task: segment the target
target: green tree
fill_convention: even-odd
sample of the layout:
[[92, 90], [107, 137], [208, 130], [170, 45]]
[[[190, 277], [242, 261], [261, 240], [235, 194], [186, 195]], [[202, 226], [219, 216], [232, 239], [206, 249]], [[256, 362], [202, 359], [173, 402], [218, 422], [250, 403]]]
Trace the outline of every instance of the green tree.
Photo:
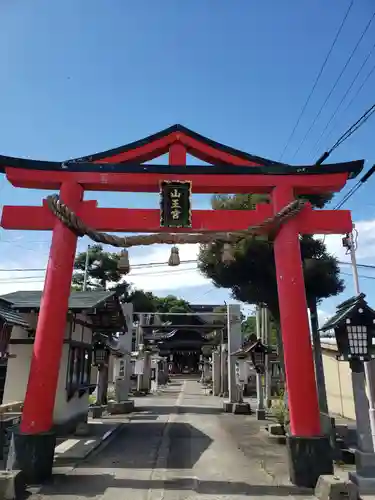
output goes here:
[[169, 295], [165, 297], [155, 297], [155, 308], [156, 312], [160, 313], [161, 321], [169, 321], [176, 325], [181, 324], [190, 324], [191, 320], [191, 316], [170, 316], [166, 313], [187, 313], [192, 312], [189, 302], [186, 301], [173, 295]]
[[[256, 316], [248, 316], [242, 323], [242, 329], [244, 340], [247, 341], [251, 335], [256, 335]], [[278, 326], [271, 318], [270, 325], [270, 330], [271, 328], [270, 334], [269, 345], [277, 345], [277, 330]]]
[[155, 306], [157, 297], [151, 292], [145, 292], [142, 290], [135, 289], [127, 291], [129, 292], [124, 296], [123, 300], [133, 303], [134, 311], [139, 312], [155, 312], [156, 308]]
[[[282, 342], [279, 321], [279, 312], [277, 286], [273, 247], [272, 243], [262, 238], [250, 236], [231, 246], [234, 259], [231, 263], [223, 263], [221, 259], [222, 255], [223, 243], [218, 240], [209, 245], [201, 245], [198, 260], [198, 267], [205, 276], [211, 279], [216, 287], [230, 289], [234, 298], [249, 304], [264, 304], [268, 307], [274, 322], [273, 334], [276, 338], [280, 354], [280, 359], [283, 364], [283, 355]], [[344, 285], [339, 275], [339, 268], [337, 260], [327, 252], [323, 241], [314, 239], [311, 235], [303, 235], [301, 239], [301, 255], [304, 262], [304, 275], [308, 304], [315, 300], [318, 304], [322, 299], [337, 295], [343, 291]], [[246, 195], [213, 196], [211, 208], [216, 209], [248, 210], [254, 208], [256, 203], [268, 202], [267, 196], [250, 194]], [[323, 206], [327, 197], [316, 196], [309, 199], [316, 206]]]
[[[102, 245], [91, 245], [88, 250], [87, 288], [87, 290], [104, 289], [108, 289], [109, 285], [114, 286], [122, 280], [123, 274], [118, 269], [119, 254], [114, 252], [113, 253], [104, 251]], [[73, 273], [72, 286], [77, 289], [82, 290], [83, 288], [86, 260], [86, 252], [80, 252], [76, 257], [74, 265], [75, 272]]]
[[[233, 262], [223, 263], [221, 259], [223, 243], [217, 241], [209, 245], [201, 245], [198, 264], [201, 271], [204, 275], [212, 280], [215, 286], [231, 289], [234, 298], [249, 304], [266, 304], [270, 311], [275, 322], [279, 324], [279, 313], [277, 287], [273, 248], [271, 243], [258, 238], [248, 237], [232, 245]], [[343, 291], [343, 282], [339, 276], [339, 269], [337, 260], [331, 255], [327, 253], [324, 243], [308, 235], [304, 235], [301, 239], [301, 255], [306, 264], [304, 269], [307, 298], [315, 297], [318, 302], [325, 298], [336, 295]], [[257, 195], [233, 195], [231, 196], [215, 196], [212, 201], [212, 209], [251, 209], [258, 201], [265, 201], [265, 197]]]

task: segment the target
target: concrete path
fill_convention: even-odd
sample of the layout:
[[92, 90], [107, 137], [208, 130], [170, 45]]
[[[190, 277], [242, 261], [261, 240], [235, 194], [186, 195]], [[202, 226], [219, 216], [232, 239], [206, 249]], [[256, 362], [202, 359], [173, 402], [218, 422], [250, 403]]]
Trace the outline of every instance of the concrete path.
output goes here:
[[[283, 460], [283, 451], [273, 452], [274, 458], [268, 453], [268, 464], [264, 462], [262, 452], [267, 446], [272, 451], [275, 446], [262, 440], [258, 424], [253, 417], [244, 417], [233, 415], [221, 415], [222, 400], [204, 394], [198, 381], [178, 380], [170, 384], [162, 394], [136, 400], [138, 411], [131, 416], [130, 420], [103, 449], [99, 450], [78, 467], [63, 475], [56, 476], [53, 484], [43, 487], [41, 491], [32, 495], [30, 499], [53, 497], [57, 500], [96, 498], [103, 500], [149, 500], [244, 499], [249, 497], [258, 498], [264, 497], [272, 499], [298, 496], [299, 499], [312, 498], [310, 491], [304, 492], [291, 487], [283, 474], [270, 472], [273, 466]], [[240, 449], [238, 430], [245, 422], [244, 418], [256, 422], [253, 455]]]

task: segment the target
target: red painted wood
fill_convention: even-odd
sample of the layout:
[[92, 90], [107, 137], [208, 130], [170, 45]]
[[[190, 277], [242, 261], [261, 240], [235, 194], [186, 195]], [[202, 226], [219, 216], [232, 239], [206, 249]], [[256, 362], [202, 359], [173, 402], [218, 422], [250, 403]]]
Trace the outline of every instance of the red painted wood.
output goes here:
[[218, 150], [213, 147], [206, 144], [203, 144], [199, 141], [182, 133], [183, 134], [179, 134], [179, 139], [186, 147], [188, 152], [197, 158], [198, 158], [211, 164], [224, 163], [240, 166], [255, 166], [260, 165], [260, 163], [252, 162], [235, 156], [224, 151]]
[[96, 162], [99, 163], [119, 163], [132, 162], [132, 161], [141, 163], [149, 161], [162, 155], [168, 152], [170, 145], [176, 141], [175, 133], [173, 133], [149, 143], [145, 143], [144, 145], [116, 155], [107, 157]]
[[353, 227], [351, 216], [351, 212], [348, 210], [333, 211], [335, 210], [315, 210], [311, 209], [306, 209], [296, 217], [296, 223], [300, 234], [344, 234], [351, 231]]
[[[302, 265], [297, 220], [291, 219], [288, 223], [282, 226], [274, 243], [274, 247], [280, 315], [288, 396], [291, 432], [295, 436], [311, 437], [320, 435], [320, 417], [311, 344], [309, 323]], [[275, 213], [292, 201], [294, 197], [293, 191], [284, 187], [276, 187], [273, 193], [273, 201]]]
[[[55, 399], [65, 330], [73, 267], [77, 241], [77, 237], [62, 223], [56, 219], [53, 231], [52, 240], [40, 310], [33, 348], [33, 352], [21, 423], [21, 431], [25, 433], [36, 434], [48, 431], [52, 428]], [[60, 193], [62, 200], [74, 210], [78, 210], [83, 194], [83, 188], [77, 184], [67, 183], [62, 186]]]
[[[190, 137], [182, 132], [173, 132], [165, 137], [151, 142], [139, 147], [99, 161], [100, 162], [123, 163], [133, 161], [144, 162], [149, 161], [167, 152], [169, 145], [176, 144], [184, 145], [185, 149], [190, 153], [198, 158], [213, 164], [219, 162], [245, 166], [258, 165], [258, 163], [248, 161], [231, 154], [218, 150], [213, 147], [203, 143], [196, 139]], [[178, 165], [183, 165], [183, 162], [172, 163]]]
[[182, 181], [191, 180], [193, 193], [260, 193], [271, 192], [274, 186], [280, 186], [295, 187], [295, 194], [304, 194], [334, 192], [341, 190], [344, 186], [348, 177], [347, 173], [296, 176], [290, 175], [241, 175], [189, 174], [189, 167], [186, 167], [187, 175], [169, 174], [164, 175], [151, 173], [128, 174], [77, 172], [46, 172], [39, 170], [32, 170], [13, 168], [6, 168], [6, 174], [9, 181], [16, 187], [55, 190], [59, 189], [63, 182], [75, 182], [81, 184], [85, 190], [96, 191], [141, 192], [159, 192], [160, 188], [159, 183], [163, 180], [178, 180]]
[[[160, 228], [160, 213], [158, 209], [132, 209], [110, 208], [96, 208], [96, 201], [84, 201], [77, 213], [88, 226], [100, 231], [147, 233], [160, 232], [171, 232], [170, 228]], [[173, 232], [185, 233], [184, 232], [222, 231], [226, 232], [244, 230], [253, 225], [259, 224], [266, 218], [272, 215], [272, 205], [260, 204], [256, 210], [250, 211], [228, 210], [195, 210], [192, 214], [192, 228], [186, 229], [173, 228]], [[307, 208], [302, 215], [297, 216], [299, 230], [301, 234], [344, 234], [350, 231], [352, 227], [350, 212], [345, 210], [339, 211], [313, 211]], [[54, 228], [55, 217], [47, 207], [20, 206], [3, 206], [1, 225], [4, 229], [31, 230], [50, 230]]]
[[186, 147], [182, 144], [180, 142], [176, 142], [170, 146], [169, 153], [169, 165], [186, 165], [186, 158], [187, 154]]

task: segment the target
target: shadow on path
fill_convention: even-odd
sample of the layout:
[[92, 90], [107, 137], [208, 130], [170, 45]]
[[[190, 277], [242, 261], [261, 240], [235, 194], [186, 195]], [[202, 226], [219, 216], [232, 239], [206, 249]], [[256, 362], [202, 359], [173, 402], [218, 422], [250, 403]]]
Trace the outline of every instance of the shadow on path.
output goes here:
[[172, 422], [168, 423], [151, 421], [147, 422], [132, 420], [129, 425], [124, 427], [118, 436], [96, 455], [89, 457], [87, 461], [82, 463], [81, 467], [101, 469], [128, 469], [152, 469], [159, 466], [160, 452], [164, 455], [162, 467], [169, 469], [192, 469], [202, 455], [208, 448], [212, 442], [211, 438], [193, 426], [187, 423]]
[[203, 406], [156, 406], [158, 405], [153, 406], [141, 406], [137, 411], [137, 415], [144, 413], [149, 414], [164, 415], [168, 415], [172, 413], [183, 414], [192, 414], [213, 415], [222, 414], [223, 410], [222, 408]]
[[282, 485], [250, 485], [242, 482], [212, 481], [198, 480], [194, 478], [175, 478], [170, 480], [136, 479], [117, 479], [111, 475], [106, 474], [92, 476], [87, 475], [55, 476], [54, 483], [43, 487], [42, 494], [51, 496], [55, 495], [59, 495], [63, 488], [64, 495], [77, 495], [91, 497], [103, 494], [107, 488], [118, 488], [140, 490], [156, 489], [175, 490], [189, 490], [194, 491], [199, 494], [226, 495], [271, 496], [287, 497], [291, 495], [300, 496], [312, 495], [312, 490]]

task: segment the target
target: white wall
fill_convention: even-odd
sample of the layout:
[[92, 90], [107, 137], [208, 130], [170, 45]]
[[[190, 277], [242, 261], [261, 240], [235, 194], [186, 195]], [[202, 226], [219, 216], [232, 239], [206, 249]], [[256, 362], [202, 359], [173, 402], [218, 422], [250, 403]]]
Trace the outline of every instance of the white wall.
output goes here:
[[350, 419], [355, 419], [355, 412], [353, 394], [351, 379], [351, 373], [349, 363], [344, 361], [339, 361], [335, 358], [338, 353], [337, 348], [335, 344], [322, 344], [322, 350], [326, 389], [329, 412], [333, 415], [341, 415]]
[[[3, 398], [4, 403], [15, 401], [23, 401], [25, 396], [33, 348], [33, 344], [9, 344], [9, 353], [17, 357], [9, 358]], [[68, 365], [69, 349], [69, 345], [64, 343], [63, 347], [56, 394], [54, 412], [54, 423], [62, 423], [77, 415], [84, 413], [88, 409], [89, 399], [89, 395], [85, 394], [79, 398], [77, 393], [67, 402], [66, 393], [66, 378]], [[92, 338], [92, 333], [90, 329], [76, 324], [72, 334], [72, 340], [83, 341], [91, 344]], [[11, 335], [11, 339], [28, 339], [27, 332], [20, 327], [14, 327]], [[32, 325], [36, 325], [36, 314], [23, 315]], [[68, 323], [64, 337], [68, 340], [70, 327]], [[77, 315], [77, 318], [88, 321], [83, 315]], [[93, 373], [91, 376], [92, 383], [96, 383], [96, 378], [93, 382]]]

